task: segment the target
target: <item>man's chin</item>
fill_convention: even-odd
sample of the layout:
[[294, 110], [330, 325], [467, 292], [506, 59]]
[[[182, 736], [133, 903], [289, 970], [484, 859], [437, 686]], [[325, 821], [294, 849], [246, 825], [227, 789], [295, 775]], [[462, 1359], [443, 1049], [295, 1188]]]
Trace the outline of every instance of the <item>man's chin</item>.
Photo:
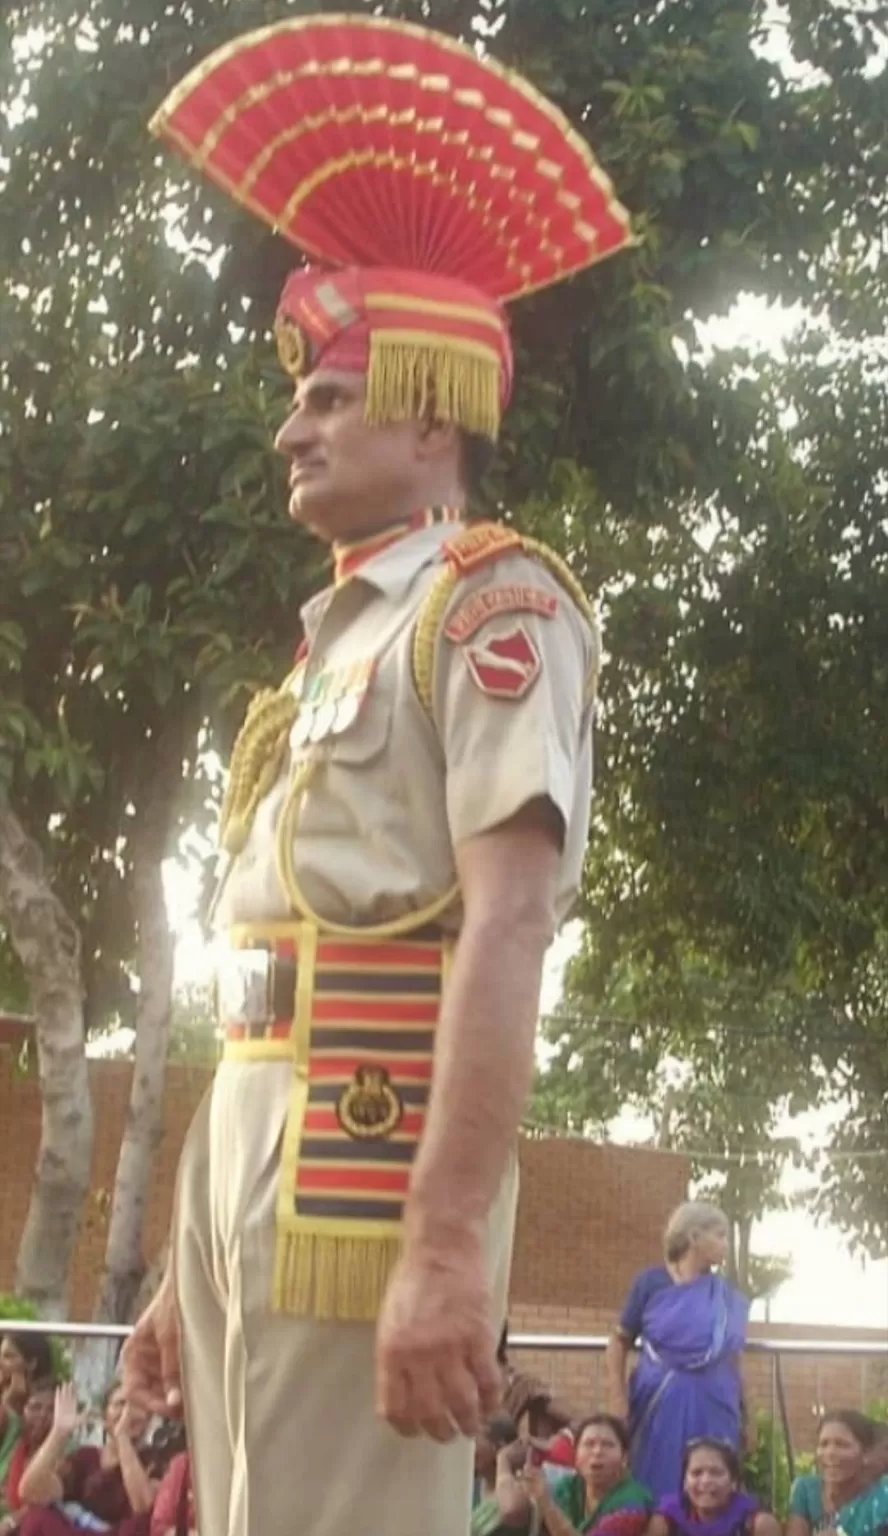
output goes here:
[[294, 487], [289, 502], [289, 517], [296, 523], [307, 528], [323, 537], [326, 536], [327, 521], [324, 510], [329, 510], [329, 499], [319, 478], [307, 477]]

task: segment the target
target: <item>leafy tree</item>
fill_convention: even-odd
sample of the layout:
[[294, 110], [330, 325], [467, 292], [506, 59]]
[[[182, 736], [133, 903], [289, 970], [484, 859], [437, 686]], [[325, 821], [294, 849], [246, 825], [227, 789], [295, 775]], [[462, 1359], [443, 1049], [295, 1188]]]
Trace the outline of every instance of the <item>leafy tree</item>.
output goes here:
[[[82, 33], [56, 27], [12, 83], [20, 104], [32, 74], [45, 86], [42, 100], [18, 126], [6, 193], [28, 189], [32, 232], [41, 210], [41, 178], [55, 152], [51, 128], [84, 151], [85, 184], [104, 196], [104, 205], [69, 216], [64, 166], [54, 160], [58, 218], [38, 254], [26, 239], [9, 264], [3, 297], [4, 369], [0, 382], [6, 426], [0, 441], [4, 544], [0, 605], [4, 615], [0, 774], [9, 805], [18, 807], [33, 844], [51, 853], [53, 888], [81, 934], [88, 1023], [100, 1024], [117, 1015], [136, 1024], [137, 1068], [110, 1223], [102, 1313], [124, 1316], [141, 1278], [140, 1232], [152, 1150], [158, 1138], [173, 946], [164, 913], [160, 865], [183, 825], [212, 818], [212, 794], [198, 764], [202, 741], [224, 751], [248, 690], [280, 671], [297, 637], [297, 605], [316, 580], [317, 558], [287, 526], [271, 438], [282, 387], [276, 376], [266, 389], [250, 334], [234, 336], [222, 311], [224, 290], [199, 261], [183, 265], [169, 247], [160, 201], [165, 178], [156, 174], [157, 207], [123, 283], [117, 255], [121, 209], [113, 194], [121, 164], [105, 144], [102, 172], [88, 158], [100, 127], [91, 93], [77, 94], [86, 64]], [[47, 1253], [33, 1249], [19, 1283], [37, 1294]], [[103, 127], [110, 145], [120, 140], [121, 99], [112, 90]], [[147, 169], [144, 128], [129, 114], [133, 148]], [[67, 121], [50, 81], [52, 61], [60, 66]], [[55, 243], [53, 285], [46, 290], [41, 259]], [[52, 1057], [54, 1036], [43, 1034], [42, 1057]], [[193, 308], [190, 337], [180, 317]]]
[[719, 1203], [730, 1220], [729, 1272], [749, 1295], [762, 1294], [781, 1272], [750, 1250], [754, 1220], [785, 1205], [780, 1183], [787, 1159], [801, 1160], [800, 1144], [783, 1129], [787, 1110], [804, 1108], [820, 1089], [820, 1077], [814, 1068], [806, 1076], [797, 1056], [797, 1001], [789, 990], [762, 992], [761, 984], [687, 953], [682, 963], [616, 966], [604, 978], [596, 965], [595, 932], [591, 928], [588, 947], [570, 964], [564, 1008], [545, 1023], [547, 1037], [556, 1050], [537, 1080], [532, 1110], [535, 1121], [587, 1133], [594, 1126], [600, 1135], [617, 1113], [628, 1108], [649, 1122], [655, 1144], [688, 1154], [696, 1193]]
[[[883, 706], [886, 605], [885, 441], [886, 377], [877, 352], [865, 339], [875, 313], [870, 302], [847, 305], [844, 335], [805, 328], [782, 362], [733, 354], [713, 363], [737, 387], [733, 410], [724, 412], [726, 452], [737, 468], [732, 502], [709, 501], [707, 531], [668, 585], [655, 575], [648, 592], [657, 614], [650, 641], [629, 630], [625, 596], [612, 603], [613, 654], [599, 741], [601, 781], [586, 889], [590, 960], [575, 976], [579, 995], [598, 1008], [621, 977], [639, 974], [667, 989], [688, 946], [725, 974], [742, 1011], [747, 987], [778, 1004], [771, 1027], [738, 1017], [725, 1038], [736, 1070], [758, 1073], [757, 1091], [774, 1109], [792, 1091], [798, 1107], [829, 1105], [841, 1112], [834, 1154], [815, 1203], [876, 1255], [887, 1249], [888, 1212], [877, 1168], [888, 1163], [885, 980], [884, 759], [886, 718]], [[652, 1023], [644, 1039], [655, 1058], [696, 1057], [693, 1014], [664, 1021], [649, 1010], [643, 991], [637, 1006]]]

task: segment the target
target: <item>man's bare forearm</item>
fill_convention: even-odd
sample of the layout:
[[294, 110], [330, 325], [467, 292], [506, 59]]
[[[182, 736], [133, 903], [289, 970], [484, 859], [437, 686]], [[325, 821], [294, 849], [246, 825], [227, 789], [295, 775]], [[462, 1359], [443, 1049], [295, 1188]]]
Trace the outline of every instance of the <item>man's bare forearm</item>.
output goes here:
[[437, 1032], [433, 1083], [425, 1131], [415, 1164], [406, 1211], [406, 1241], [447, 1241], [447, 1236], [483, 1222], [498, 1191], [517, 1132], [532, 1077], [535, 1035], [543, 960], [552, 932], [546, 912], [532, 911], [518, 919], [496, 916], [466, 924], [458, 943]]

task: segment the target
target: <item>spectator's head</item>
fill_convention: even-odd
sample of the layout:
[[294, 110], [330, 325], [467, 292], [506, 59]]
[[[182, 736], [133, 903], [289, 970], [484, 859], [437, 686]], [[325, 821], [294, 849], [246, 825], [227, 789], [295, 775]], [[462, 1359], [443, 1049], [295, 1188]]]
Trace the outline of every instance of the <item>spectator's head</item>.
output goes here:
[[873, 1446], [867, 1457], [867, 1469], [874, 1480], [888, 1476], [888, 1423], [875, 1421], [873, 1426], [875, 1439]]
[[824, 1482], [837, 1487], [856, 1484], [864, 1485], [870, 1478], [869, 1463], [877, 1444], [876, 1424], [869, 1417], [857, 1411], [844, 1409], [827, 1412], [821, 1421], [816, 1452], [817, 1467]]
[[575, 1468], [599, 1498], [623, 1480], [627, 1473], [629, 1446], [628, 1432], [622, 1420], [608, 1414], [595, 1414], [581, 1421], [575, 1432]]
[[[113, 1439], [127, 1406], [126, 1399], [122, 1386], [118, 1383], [113, 1383], [106, 1391], [102, 1403], [104, 1428], [109, 1439]], [[141, 1408], [131, 1404], [128, 1414], [128, 1431], [130, 1440], [136, 1445], [141, 1439], [149, 1423], [149, 1415]]]
[[47, 1438], [53, 1422], [56, 1386], [54, 1377], [37, 1378], [32, 1385], [22, 1411], [22, 1430], [23, 1438], [30, 1453], [36, 1451]]
[[495, 1477], [497, 1460], [500, 1450], [518, 1441], [518, 1430], [514, 1421], [507, 1413], [497, 1413], [489, 1419], [475, 1440], [475, 1475], [490, 1484]]
[[685, 1447], [682, 1466], [682, 1489], [689, 1508], [701, 1520], [710, 1519], [729, 1505], [742, 1480], [742, 1472], [736, 1449], [729, 1443], [712, 1437], [699, 1437], [689, 1441]]
[[717, 1206], [705, 1201], [691, 1201], [680, 1205], [669, 1218], [664, 1237], [664, 1250], [667, 1263], [672, 1264], [689, 1261], [691, 1268], [701, 1272], [720, 1266], [724, 1261], [727, 1253], [729, 1230], [727, 1218]]
[[11, 1331], [3, 1335], [0, 1345], [0, 1381], [5, 1387], [18, 1377], [22, 1377], [29, 1386], [34, 1381], [53, 1375], [52, 1353], [49, 1340], [45, 1335]]

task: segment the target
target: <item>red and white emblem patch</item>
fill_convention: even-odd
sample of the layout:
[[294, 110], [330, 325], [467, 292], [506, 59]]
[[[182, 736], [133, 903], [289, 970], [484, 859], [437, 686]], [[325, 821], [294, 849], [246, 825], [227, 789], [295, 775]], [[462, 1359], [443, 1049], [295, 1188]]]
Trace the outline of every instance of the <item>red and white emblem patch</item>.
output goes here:
[[491, 696], [504, 699], [519, 700], [527, 694], [539, 677], [541, 670], [541, 659], [535, 644], [523, 626], [517, 625], [507, 633], [483, 639], [462, 649], [472, 679], [481, 691]]

